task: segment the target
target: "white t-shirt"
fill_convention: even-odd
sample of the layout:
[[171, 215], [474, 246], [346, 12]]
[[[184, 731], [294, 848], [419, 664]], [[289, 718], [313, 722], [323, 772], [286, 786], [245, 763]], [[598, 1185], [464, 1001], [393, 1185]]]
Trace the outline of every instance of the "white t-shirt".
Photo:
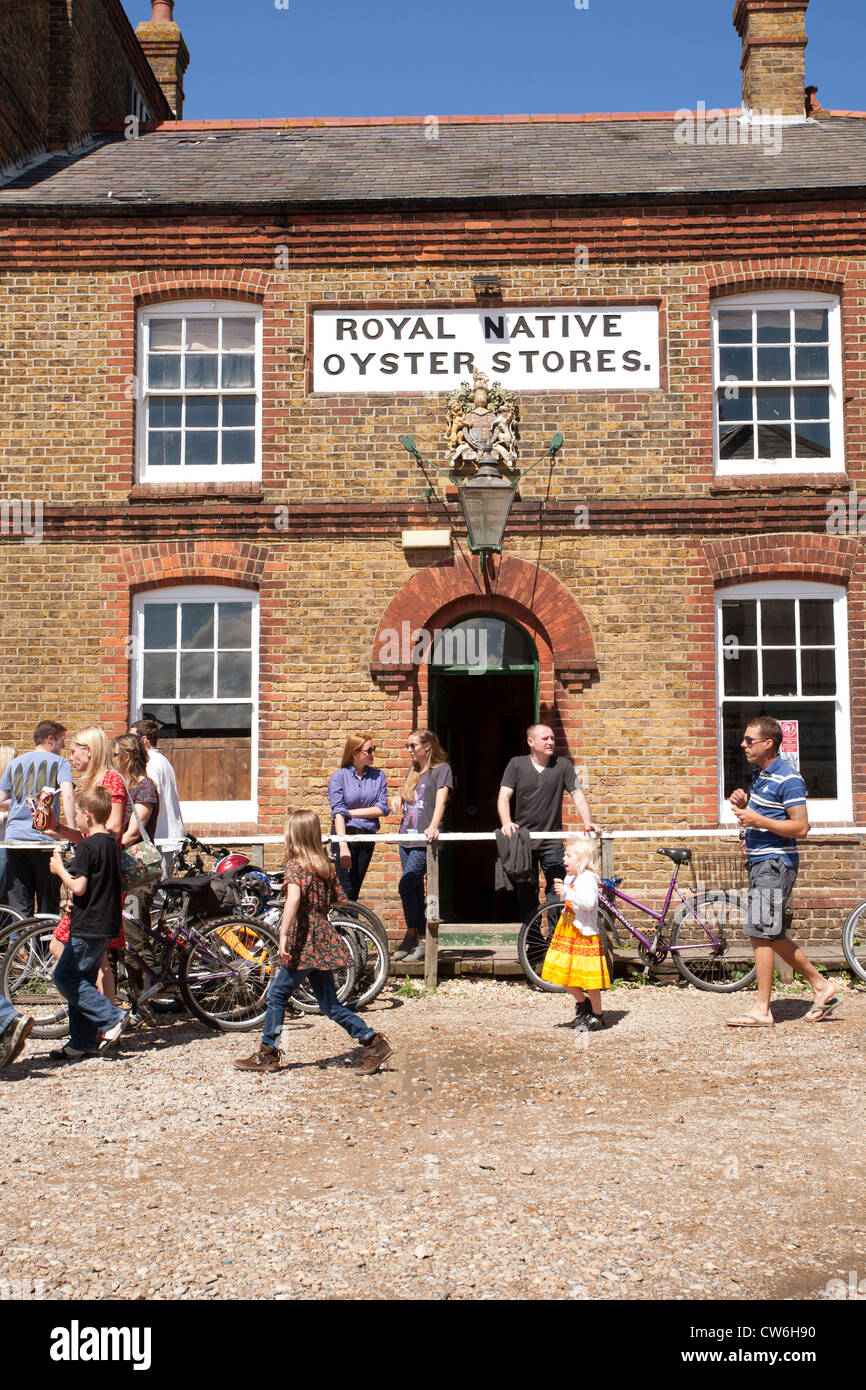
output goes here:
[[182, 818], [175, 773], [168, 759], [156, 749], [150, 748], [147, 757], [147, 772], [157, 786], [160, 797], [160, 805], [154, 838], [181, 843], [186, 833]]
[[599, 880], [595, 873], [587, 869], [576, 877], [569, 875], [564, 880], [566, 887], [565, 900], [572, 907], [575, 926], [583, 936], [598, 936], [597, 909], [599, 893]]

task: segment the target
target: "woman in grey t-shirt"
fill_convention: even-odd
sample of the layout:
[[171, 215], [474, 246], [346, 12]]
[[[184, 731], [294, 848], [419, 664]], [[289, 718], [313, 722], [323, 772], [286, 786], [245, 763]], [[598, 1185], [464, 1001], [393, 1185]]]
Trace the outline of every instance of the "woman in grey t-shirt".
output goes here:
[[453, 776], [444, 751], [433, 731], [422, 729], [411, 733], [406, 746], [411, 755], [412, 763], [399, 795], [394, 798], [394, 811], [402, 814], [400, 834], [418, 834], [420, 841], [418, 846], [400, 844], [399, 849], [402, 872], [399, 887], [406, 925], [406, 935], [392, 958], [420, 962], [425, 956], [426, 918], [425, 881], [427, 842], [437, 838], [449, 793], [453, 786]]

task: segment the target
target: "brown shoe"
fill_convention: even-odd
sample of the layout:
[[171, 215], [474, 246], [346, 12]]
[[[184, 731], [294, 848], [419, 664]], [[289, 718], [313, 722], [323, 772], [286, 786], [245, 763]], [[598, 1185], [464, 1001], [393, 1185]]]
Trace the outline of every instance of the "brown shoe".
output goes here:
[[359, 1074], [368, 1075], [374, 1074], [392, 1054], [393, 1050], [387, 1038], [380, 1033], [376, 1033], [370, 1043], [364, 1047], [362, 1058], [357, 1068]]
[[276, 1072], [283, 1069], [282, 1052], [278, 1049], [272, 1048], [260, 1043], [259, 1049], [249, 1057], [234, 1061], [234, 1068], [244, 1071], [263, 1072]]

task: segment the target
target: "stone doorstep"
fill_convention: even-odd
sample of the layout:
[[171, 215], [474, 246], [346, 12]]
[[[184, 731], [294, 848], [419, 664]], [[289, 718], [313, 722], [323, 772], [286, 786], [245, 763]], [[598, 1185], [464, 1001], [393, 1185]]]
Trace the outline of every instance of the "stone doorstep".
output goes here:
[[[526, 978], [512, 946], [503, 945], [456, 947], [445, 943], [444, 934], [440, 932], [438, 974], [440, 979], [449, 979], [461, 976], [477, 976], [499, 978]], [[832, 941], [804, 942], [804, 948], [814, 964], [833, 970], [847, 970], [840, 943]], [[643, 969], [644, 964], [636, 949], [614, 947], [614, 978], [624, 978], [635, 969]], [[390, 976], [400, 978], [405, 976], [424, 978], [424, 961], [410, 964], [398, 961], [391, 963]], [[673, 960], [669, 958], [653, 969], [653, 977], [660, 982], [678, 981], [681, 977]], [[748, 963], [752, 957], [750, 949], [746, 945], [731, 950], [726, 958], [736, 963]], [[490, 935], [495, 935], [498, 929], [494, 926]]]

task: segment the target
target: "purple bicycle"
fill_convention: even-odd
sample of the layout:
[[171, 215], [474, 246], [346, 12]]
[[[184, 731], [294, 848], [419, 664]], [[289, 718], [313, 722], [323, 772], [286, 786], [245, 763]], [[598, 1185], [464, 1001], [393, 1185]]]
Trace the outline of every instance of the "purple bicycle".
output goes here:
[[[611, 977], [613, 973], [613, 950], [610, 938], [620, 944], [616, 923], [621, 924], [637, 942], [637, 951], [647, 967], [671, 956], [684, 979], [701, 990], [730, 993], [747, 987], [755, 979], [755, 965], [731, 958], [731, 946], [740, 937], [746, 916], [747, 894], [743, 890], [685, 893], [676, 885], [680, 868], [691, 861], [692, 851], [686, 848], [662, 848], [657, 851], [672, 860], [674, 868], [661, 912], [619, 891], [620, 877], [603, 879], [598, 912], [599, 930]], [[543, 961], [562, 908], [559, 899], [550, 899], [522, 926], [518, 938], [518, 957], [529, 982], [549, 992], [563, 992], [540, 977]], [[647, 936], [631, 923], [618, 903], [625, 903], [653, 921]], [[675, 895], [680, 903], [668, 924], [669, 911]]]

